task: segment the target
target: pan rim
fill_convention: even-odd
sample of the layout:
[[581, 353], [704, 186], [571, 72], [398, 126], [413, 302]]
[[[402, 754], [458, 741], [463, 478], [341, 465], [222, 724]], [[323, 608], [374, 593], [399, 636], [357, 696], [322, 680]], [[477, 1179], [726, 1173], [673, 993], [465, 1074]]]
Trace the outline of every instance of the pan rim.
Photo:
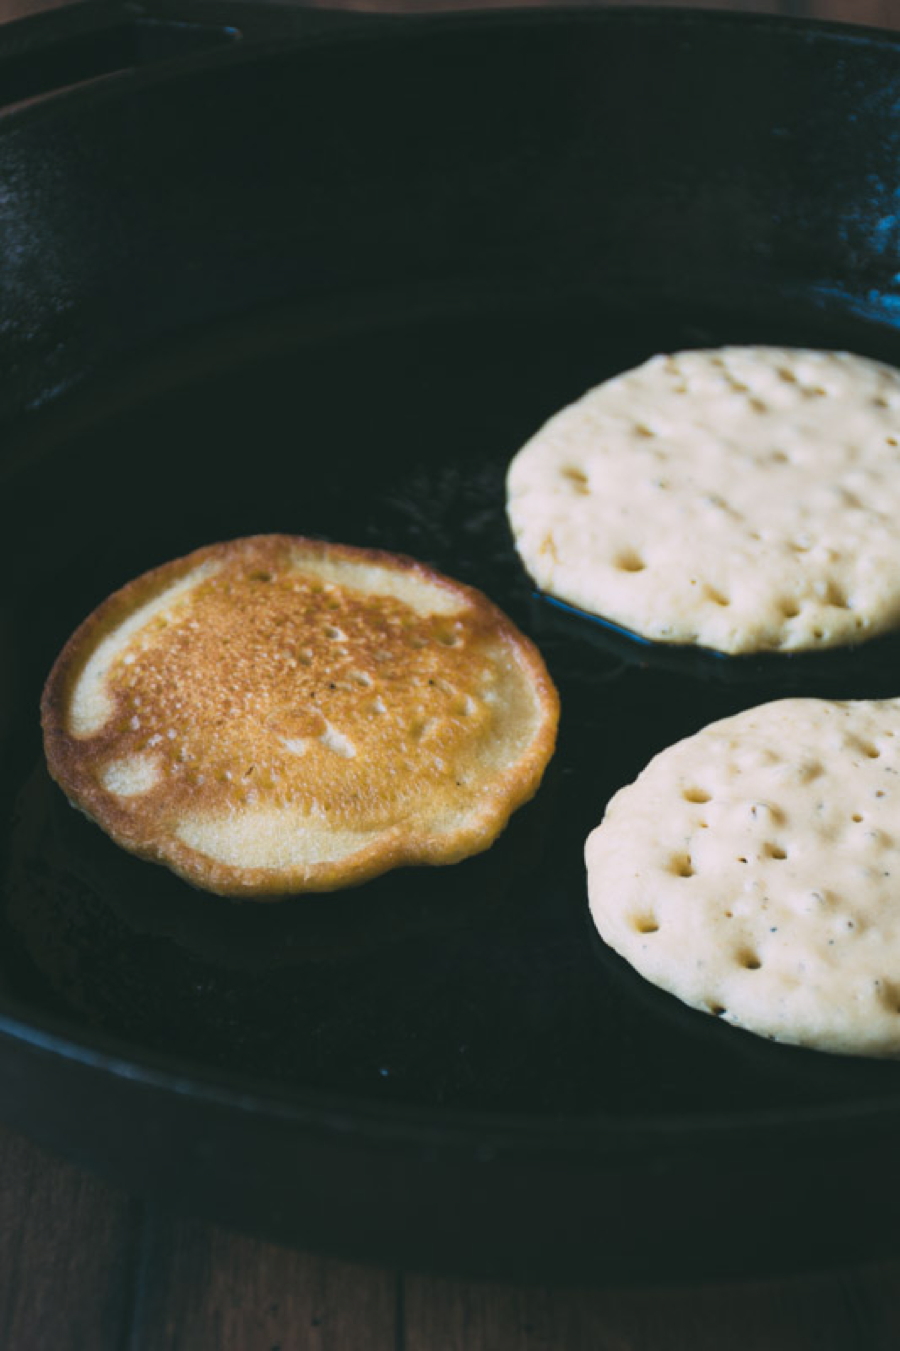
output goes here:
[[711, 10], [691, 6], [673, 9], [656, 4], [595, 8], [589, 3], [479, 10], [444, 10], [414, 13], [346, 10], [287, 10], [275, 0], [142, 0], [141, 4], [126, 0], [90, 0], [82, 6], [27, 15], [5, 26], [0, 34], [0, 60], [10, 51], [11, 59], [68, 34], [68, 27], [90, 28], [96, 13], [99, 28], [158, 22], [208, 26], [230, 31], [233, 41], [196, 53], [107, 72], [84, 82], [49, 90], [33, 100], [0, 111], [0, 136], [15, 132], [27, 123], [56, 115], [64, 118], [73, 106], [121, 99], [132, 93], [205, 74], [333, 50], [358, 48], [372, 42], [437, 39], [456, 34], [481, 34], [492, 29], [521, 31], [593, 27], [667, 30], [675, 38], [693, 28], [771, 31], [789, 40], [837, 42], [841, 46], [873, 46], [900, 49], [900, 32], [868, 25], [775, 14]]
[[316, 1134], [356, 1135], [402, 1146], [436, 1143], [466, 1152], [487, 1142], [497, 1152], [592, 1157], [597, 1161], [643, 1153], [650, 1143], [657, 1153], [667, 1145], [677, 1152], [702, 1153], [708, 1146], [739, 1143], [760, 1151], [810, 1150], [810, 1131], [815, 1128], [817, 1149], [829, 1151], [837, 1140], [863, 1132], [895, 1137], [900, 1124], [900, 1091], [824, 1105], [747, 1109], [713, 1115], [708, 1112], [663, 1113], [650, 1119], [637, 1116], [541, 1116], [516, 1112], [490, 1112], [454, 1107], [425, 1107], [397, 1101], [386, 1102], [274, 1082], [238, 1071], [203, 1065], [184, 1057], [140, 1046], [98, 1028], [80, 1027], [53, 1013], [34, 1012], [6, 994], [0, 1004], [0, 1037], [90, 1071], [227, 1112], [264, 1116]]

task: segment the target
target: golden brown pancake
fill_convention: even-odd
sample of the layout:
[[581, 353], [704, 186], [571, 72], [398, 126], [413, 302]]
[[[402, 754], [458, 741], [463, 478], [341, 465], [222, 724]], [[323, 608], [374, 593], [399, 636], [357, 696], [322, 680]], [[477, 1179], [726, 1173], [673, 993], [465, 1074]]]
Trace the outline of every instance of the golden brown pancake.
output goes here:
[[42, 718], [49, 771], [71, 799], [126, 850], [166, 865], [192, 884], [225, 895], [266, 898], [350, 886], [399, 865], [452, 863], [490, 846], [516, 808], [534, 794], [554, 747], [559, 708], [556, 692], [538, 651], [486, 597], [412, 559], [276, 534], [213, 545], [142, 575], [111, 596], [80, 626], [60, 654], [43, 691]]

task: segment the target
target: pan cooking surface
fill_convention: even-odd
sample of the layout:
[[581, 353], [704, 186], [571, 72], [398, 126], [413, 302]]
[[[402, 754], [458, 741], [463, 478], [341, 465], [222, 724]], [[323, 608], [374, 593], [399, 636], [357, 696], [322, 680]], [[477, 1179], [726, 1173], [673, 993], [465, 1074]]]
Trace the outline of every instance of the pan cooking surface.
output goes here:
[[[566, 1118], [704, 1116], [845, 1104], [898, 1092], [900, 1068], [774, 1046], [691, 1012], [643, 983], [596, 939], [587, 914], [582, 845], [611, 795], [663, 747], [715, 719], [779, 693], [765, 685], [713, 681], [631, 660], [540, 620], [505, 524], [504, 477], [509, 458], [547, 416], [595, 382], [660, 350], [746, 341], [842, 347], [900, 363], [898, 335], [812, 304], [775, 304], [757, 314], [667, 311], [638, 296], [619, 303], [547, 298], [510, 304], [421, 292], [314, 311], [269, 313], [180, 340], [32, 417], [11, 449], [2, 490], [19, 504], [11, 543], [18, 579], [5, 647], [18, 655], [6, 672], [12, 752], [3, 783], [5, 806], [16, 805], [7, 846], [5, 983], [30, 1008], [105, 1027], [133, 1049], [150, 1048], [210, 1067], [249, 1073], [283, 1089], [330, 1089], [364, 1101]], [[66, 804], [42, 769], [36, 707], [45, 673], [70, 630], [109, 592], [147, 568], [215, 539], [266, 531], [292, 532], [409, 553], [486, 592], [538, 640], [562, 696], [560, 744], [541, 791], [488, 853], [452, 868], [397, 872], [354, 891], [255, 908], [200, 895], [163, 870], [126, 857]], [[863, 648], [843, 694], [900, 694], [869, 669]]]

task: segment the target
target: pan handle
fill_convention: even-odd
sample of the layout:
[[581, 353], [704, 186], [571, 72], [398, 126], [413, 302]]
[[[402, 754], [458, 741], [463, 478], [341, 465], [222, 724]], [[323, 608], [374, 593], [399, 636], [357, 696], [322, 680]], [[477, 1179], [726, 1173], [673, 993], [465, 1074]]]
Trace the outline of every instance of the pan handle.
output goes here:
[[384, 16], [329, 9], [308, 8], [299, 4], [260, 4], [258, 0], [89, 0], [0, 25], [0, 116], [82, 85], [119, 78], [144, 68], [181, 66], [210, 58], [217, 50], [247, 44], [257, 47], [279, 46], [286, 42], [322, 40], [377, 24], [380, 29], [420, 21], [406, 16]]

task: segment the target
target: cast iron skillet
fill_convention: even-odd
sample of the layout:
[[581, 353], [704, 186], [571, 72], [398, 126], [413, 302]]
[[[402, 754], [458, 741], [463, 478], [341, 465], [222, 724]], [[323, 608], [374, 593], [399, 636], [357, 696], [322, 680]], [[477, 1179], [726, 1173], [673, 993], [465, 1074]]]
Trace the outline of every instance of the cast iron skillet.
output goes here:
[[[554, 12], [378, 21], [186, 0], [186, 4], [99, 5], [28, 21], [0, 33], [0, 97], [19, 106], [0, 122], [0, 499], [3, 503], [0, 698], [4, 903], [0, 1051], [3, 1117], [122, 1184], [272, 1237], [339, 1253], [437, 1269], [605, 1282], [782, 1270], [892, 1251], [900, 1176], [900, 1069], [778, 1047], [727, 1028], [646, 987], [595, 940], [586, 917], [581, 844], [611, 793], [667, 742], [772, 692], [638, 663], [538, 623], [503, 521], [503, 475], [508, 458], [545, 417], [599, 379], [660, 350], [744, 340], [846, 347], [897, 363], [900, 48], [872, 32], [682, 12]], [[193, 894], [162, 871], [125, 858], [68, 807], [42, 771], [36, 706], [56, 649], [90, 607], [138, 571], [211, 540], [272, 529], [411, 552], [484, 589], [541, 641], [563, 699], [560, 746], [542, 791], [490, 853], [453, 869], [405, 872], [348, 894], [250, 911]], [[861, 651], [839, 679], [844, 694], [899, 693], [900, 680]]]

